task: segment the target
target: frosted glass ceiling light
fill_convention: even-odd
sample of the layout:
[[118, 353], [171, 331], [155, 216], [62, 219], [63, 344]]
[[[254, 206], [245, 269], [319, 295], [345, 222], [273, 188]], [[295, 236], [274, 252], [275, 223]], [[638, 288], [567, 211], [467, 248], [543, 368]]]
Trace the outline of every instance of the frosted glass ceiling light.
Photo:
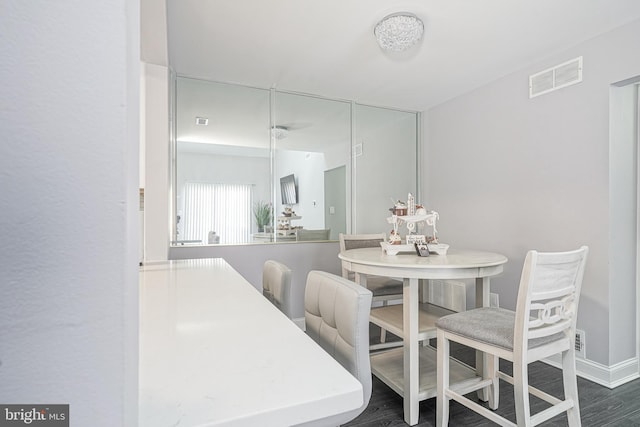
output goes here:
[[384, 50], [399, 52], [407, 50], [421, 40], [424, 32], [424, 24], [416, 15], [406, 12], [399, 12], [387, 16], [380, 21], [374, 29], [374, 33], [380, 46]]

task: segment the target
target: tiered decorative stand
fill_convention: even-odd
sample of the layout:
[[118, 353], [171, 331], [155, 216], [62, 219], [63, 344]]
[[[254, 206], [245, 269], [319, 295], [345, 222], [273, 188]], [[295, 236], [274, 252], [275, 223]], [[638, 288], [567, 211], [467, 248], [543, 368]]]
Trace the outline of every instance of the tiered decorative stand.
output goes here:
[[295, 236], [296, 228], [291, 225], [291, 220], [298, 220], [302, 218], [301, 216], [290, 215], [292, 216], [278, 216], [278, 224], [276, 232], [278, 236]]
[[[441, 255], [446, 255], [449, 245], [437, 243], [437, 235], [436, 222], [439, 217], [438, 212], [432, 211], [426, 214], [412, 215], [403, 216], [393, 215], [387, 218], [387, 222], [393, 225], [394, 231], [397, 235], [399, 226], [405, 225], [410, 235], [414, 233], [418, 224], [425, 224], [432, 227], [432, 234], [434, 242], [428, 244], [429, 251]], [[413, 244], [393, 244], [386, 242], [381, 243], [385, 252], [389, 255], [395, 255], [401, 252], [415, 252], [415, 248]]]

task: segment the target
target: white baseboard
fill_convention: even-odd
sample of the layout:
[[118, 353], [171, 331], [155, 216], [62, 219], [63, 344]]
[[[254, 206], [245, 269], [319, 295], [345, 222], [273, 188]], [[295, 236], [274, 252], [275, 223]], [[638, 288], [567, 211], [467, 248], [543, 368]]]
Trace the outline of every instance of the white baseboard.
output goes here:
[[[609, 366], [604, 365], [586, 359], [576, 358], [576, 367], [577, 375], [581, 377], [611, 389], [636, 379], [640, 378], [639, 365], [639, 359], [637, 357]], [[560, 369], [561, 365], [560, 355], [555, 356], [542, 361]]]

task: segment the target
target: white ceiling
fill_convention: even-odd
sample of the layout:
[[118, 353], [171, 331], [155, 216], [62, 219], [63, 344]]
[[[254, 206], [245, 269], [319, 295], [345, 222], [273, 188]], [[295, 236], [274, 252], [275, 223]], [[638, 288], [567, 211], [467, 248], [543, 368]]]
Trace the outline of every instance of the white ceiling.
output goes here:
[[[384, 0], [167, 0], [168, 64], [180, 75], [253, 86], [314, 94], [331, 98], [354, 100], [360, 103], [421, 111], [460, 95], [611, 29], [640, 18], [640, 0], [630, 0]], [[373, 35], [373, 27], [386, 14], [409, 10], [425, 22], [425, 35], [422, 43], [403, 55], [389, 55], [380, 50]], [[143, 23], [148, 16], [149, 0], [142, 0]], [[154, 36], [143, 32], [143, 49], [146, 37]]]

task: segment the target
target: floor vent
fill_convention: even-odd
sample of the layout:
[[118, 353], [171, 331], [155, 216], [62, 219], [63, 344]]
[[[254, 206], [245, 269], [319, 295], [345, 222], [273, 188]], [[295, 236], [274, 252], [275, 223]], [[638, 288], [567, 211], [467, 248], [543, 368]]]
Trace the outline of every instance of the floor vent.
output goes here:
[[582, 56], [566, 62], [529, 76], [529, 86], [530, 98], [551, 92], [561, 88], [582, 82]]

